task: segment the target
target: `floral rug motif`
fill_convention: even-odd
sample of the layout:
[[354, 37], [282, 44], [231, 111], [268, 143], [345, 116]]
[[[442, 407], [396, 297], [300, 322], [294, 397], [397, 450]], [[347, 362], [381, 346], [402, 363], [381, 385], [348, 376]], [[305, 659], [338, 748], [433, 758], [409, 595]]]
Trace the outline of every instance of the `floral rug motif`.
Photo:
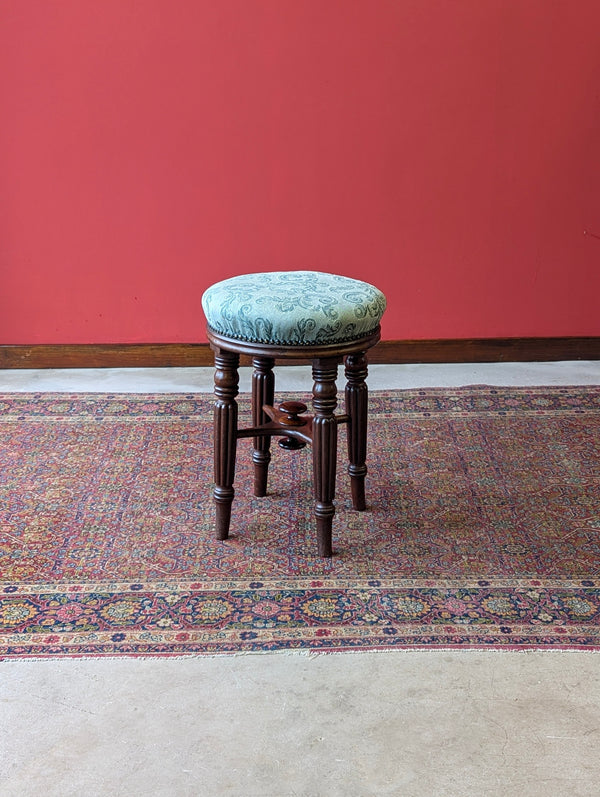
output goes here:
[[[212, 395], [0, 394], [0, 657], [188, 655], [303, 648], [318, 651], [411, 648], [600, 648], [600, 387], [475, 388], [409, 390], [371, 393], [366, 513], [353, 512], [345, 464], [345, 431], [341, 426], [333, 559], [318, 559], [313, 524], [310, 449], [287, 453], [274, 444], [267, 498], [252, 497], [251, 440], [239, 441], [231, 538], [221, 543], [213, 538], [212, 473]], [[249, 396], [240, 396], [241, 425], [249, 425]]]

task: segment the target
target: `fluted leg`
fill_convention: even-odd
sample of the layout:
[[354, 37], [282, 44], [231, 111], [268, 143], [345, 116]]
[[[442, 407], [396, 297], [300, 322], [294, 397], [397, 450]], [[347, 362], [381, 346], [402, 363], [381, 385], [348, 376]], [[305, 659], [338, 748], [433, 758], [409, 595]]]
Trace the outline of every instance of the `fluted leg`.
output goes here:
[[350, 417], [348, 432], [348, 453], [349, 463], [348, 470], [351, 480], [351, 490], [353, 506], [355, 510], [365, 510], [366, 506], [365, 495], [365, 477], [367, 473], [366, 459], [367, 437], [368, 391], [366, 379], [368, 373], [367, 360], [364, 352], [347, 356], [345, 366], [345, 373], [347, 380], [345, 392], [346, 412]]
[[[274, 359], [265, 357], [254, 357], [253, 362], [254, 369], [252, 380], [252, 423], [254, 427], [261, 426], [269, 420], [268, 416], [262, 410], [263, 405], [273, 405], [274, 397], [274, 376], [273, 371]], [[270, 449], [271, 438], [267, 436], [254, 438], [253, 462], [254, 466], [254, 495], [258, 497], [266, 496], [267, 491], [268, 466], [271, 458]]]
[[333, 501], [335, 493], [337, 436], [337, 424], [334, 414], [337, 404], [337, 392], [336, 385], [338, 358], [313, 359], [313, 407], [314, 411], [313, 426], [313, 471], [315, 498], [315, 510], [317, 529], [318, 552], [321, 557], [332, 557], [332, 523], [335, 512]]
[[238, 375], [239, 355], [220, 348], [215, 354], [215, 393], [216, 399], [214, 409], [214, 476], [215, 480], [214, 497], [216, 505], [216, 538], [222, 540], [228, 538], [231, 514], [231, 507], [234, 496], [233, 484], [235, 471], [238, 407], [235, 399], [238, 394]]

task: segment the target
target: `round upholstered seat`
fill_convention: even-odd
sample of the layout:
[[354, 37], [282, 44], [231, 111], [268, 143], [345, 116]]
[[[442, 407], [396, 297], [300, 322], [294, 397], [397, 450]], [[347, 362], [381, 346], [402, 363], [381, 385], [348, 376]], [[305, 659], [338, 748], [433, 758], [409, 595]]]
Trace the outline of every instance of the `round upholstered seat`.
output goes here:
[[255, 273], [237, 276], [214, 284], [202, 296], [202, 305], [210, 330], [225, 337], [250, 343], [278, 346], [313, 346], [338, 344], [359, 340], [377, 330], [386, 305], [385, 295], [369, 283], [347, 277], [314, 271], [278, 272]]

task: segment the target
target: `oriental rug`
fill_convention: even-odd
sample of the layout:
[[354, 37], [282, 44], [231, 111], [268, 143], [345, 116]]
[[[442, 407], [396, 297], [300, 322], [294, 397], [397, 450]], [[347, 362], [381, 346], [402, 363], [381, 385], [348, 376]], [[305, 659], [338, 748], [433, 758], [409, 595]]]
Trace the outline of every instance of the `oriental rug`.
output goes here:
[[[274, 444], [268, 497], [251, 496], [251, 440], [239, 442], [231, 540], [220, 542], [212, 538], [212, 395], [9, 394], [0, 396], [0, 655], [6, 657], [187, 655], [291, 649], [320, 651], [417, 648], [596, 649], [600, 647], [600, 387], [499, 388], [477, 387], [371, 393], [367, 512], [352, 511], [344, 460], [345, 434], [341, 426], [333, 559], [318, 559], [313, 528], [310, 449], [287, 453]], [[249, 397], [240, 396], [241, 424], [249, 423]]]

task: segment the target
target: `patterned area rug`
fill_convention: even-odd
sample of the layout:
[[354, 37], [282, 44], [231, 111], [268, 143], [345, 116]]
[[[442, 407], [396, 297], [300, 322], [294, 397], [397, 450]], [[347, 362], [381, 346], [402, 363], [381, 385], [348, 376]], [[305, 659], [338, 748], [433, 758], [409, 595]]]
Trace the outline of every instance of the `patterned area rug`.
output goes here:
[[[333, 559], [316, 558], [312, 516], [310, 449], [291, 453], [274, 446], [269, 497], [257, 499], [251, 495], [251, 441], [240, 441], [231, 539], [220, 543], [212, 537], [211, 395], [8, 394], [0, 397], [0, 656], [9, 657], [128, 655], [177, 655], [303, 648], [322, 651], [438, 647], [594, 649], [600, 647], [600, 388], [470, 388], [372, 393], [371, 400], [367, 513], [352, 512], [344, 462], [345, 433], [342, 429]], [[242, 423], [248, 421], [248, 396], [240, 397]]]

